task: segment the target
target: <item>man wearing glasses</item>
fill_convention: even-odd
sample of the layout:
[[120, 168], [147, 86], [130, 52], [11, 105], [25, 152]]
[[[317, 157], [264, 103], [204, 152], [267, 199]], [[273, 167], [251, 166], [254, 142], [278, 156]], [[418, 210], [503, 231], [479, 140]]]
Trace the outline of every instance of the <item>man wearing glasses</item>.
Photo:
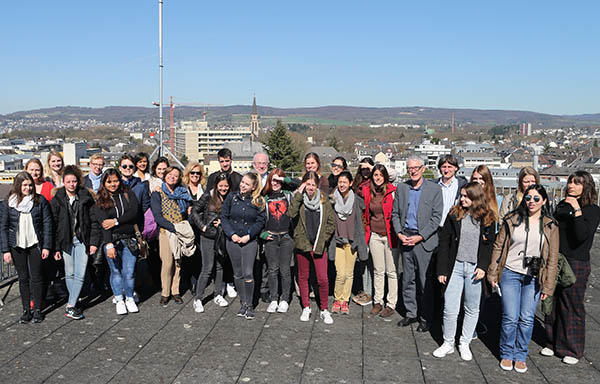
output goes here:
[[90, 157], [90, 173], [84, 177], [84, 186], [86, 189], [93, 190], [96, 194], [99, 188], [101, 177], [103, 172], [103, 168], [105, 164], [105, 160], [103, 156], [97, 153]]
[[268, 155], [265, 153], [256, 153], [253, 158], [253, 167], [254, 171], [258, 174], [261, 179], [261, 187], [264, 188], [268, 175], [269, 165], [270, 163]]
[[392, 222], [400, 242], [403, 270], [402, 292], [404, 304], [406, 309], [406, 317], [397, 324], [404, 327], [419, 321], [418, 332], [428, 332], [432, 316], [431, 310], [433, 303], [432, 279], [428, 271], [430, 265], [432, 254], [438, 244], [438, 228], [440, 224], [443, 210], [443, 200], [440, 186], [423, 178], [425, 168], [423, 159], [417, 156], [410, 156], [407, 161], [409, 177], [407, 182], [399, 184], [395, 196], [392, 214]]

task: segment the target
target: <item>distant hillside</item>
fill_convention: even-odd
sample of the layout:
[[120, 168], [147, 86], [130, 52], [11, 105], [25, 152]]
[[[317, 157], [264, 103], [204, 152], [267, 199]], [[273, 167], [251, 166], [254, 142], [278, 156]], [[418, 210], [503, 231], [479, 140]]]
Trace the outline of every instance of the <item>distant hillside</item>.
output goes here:
[[[388, 123], [411, 124], [449, 124], [454, 111], [456, 124], [467, 124], [479, 126], [489, 126], [529, 122], [535, 127], [594, 126], [600, 126], [600, 114], [564, 115], [553, 115], [526, 111], [502, 110], [454, 109], [447, 108], [409, 107], [374, 108], [365, 107], [331, 106], [300, 108], [278, 108], [259, 106], [259, 113], [264, 121], [281, 118], [286, 122], [295, 122], [358, 125]], [[22, 119], [55, 120], [93, 119], [103, 122], [123, 123], [133, 121], [155, 121], [158, 114], [156, 108], [117, 106], [98, 108], [74, 107], [68, 106], [17, 112], [0, 116], [0, 123]], [[209, 122], [223, 123], [247, 120], [251, 112], [251, 105], [234, 105], [221, 107], [212, 107], [207, 110]], [[200, 119], [204, 110], [202, 107], [176, 107], [175, 112], [176, 119]], [[165, 119], [169, 116], [168, 106], [164, 108]]]

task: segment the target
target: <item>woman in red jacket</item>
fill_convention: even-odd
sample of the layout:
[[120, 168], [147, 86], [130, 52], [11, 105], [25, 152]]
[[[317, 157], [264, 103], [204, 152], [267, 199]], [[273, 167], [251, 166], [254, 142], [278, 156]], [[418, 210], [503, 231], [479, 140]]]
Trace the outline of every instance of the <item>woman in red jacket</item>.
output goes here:
[[[398, 261], [397, 240], [392, 227], [391, 216], [396, 187], [389, 182], [389, 176], [386, 168], [382, 164], [378, 164], [373, 167], [369, 184], [363, 187], [363, 193], [365, 201], [366, 240], [371, 252], [374, 271], [374, 303], [370, 314], [388, 317], [394, 314], [397, 302], [398, 290], [396, 266]], [[388, 279], [388, 287], [387, 304], [384, 309], [384, 297], [385, 275]]]

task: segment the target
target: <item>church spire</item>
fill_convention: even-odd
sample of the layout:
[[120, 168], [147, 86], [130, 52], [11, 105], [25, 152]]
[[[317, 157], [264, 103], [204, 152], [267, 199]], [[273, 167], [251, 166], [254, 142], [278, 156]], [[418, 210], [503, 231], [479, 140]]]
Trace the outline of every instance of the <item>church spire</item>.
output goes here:
[[250, 127], [251, 133], [251, 137], [252, 139], [256, 139], [258, 138], [259, 128], [259, 124], [257, 107], [256, 102], [256, 97], [254, 94], [252, 109]]
[[252, 109], [252, 115], [258, 115], [256, 101], [256, 97], [254, 94]]

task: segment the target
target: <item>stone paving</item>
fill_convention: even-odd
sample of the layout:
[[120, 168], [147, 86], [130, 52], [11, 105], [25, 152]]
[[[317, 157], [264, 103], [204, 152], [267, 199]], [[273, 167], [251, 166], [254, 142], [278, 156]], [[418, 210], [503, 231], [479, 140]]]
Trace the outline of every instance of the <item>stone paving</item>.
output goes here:
[[405, 328], [397, 328], [398, 314], [390, 320], [370, 316], [370, 307], [351, 306], [350, 316], [334, 316], [334, 325], [325, 325], [319, 318], [316, 303], [311, 301], [313, 314], [309, 323], [299, 322], [300, 308], [295, 298], [287, 314], [267, 314], [264, 302], [256, 308], [256, 320], [246, 320], [235, 316], [240, 304], [236, 301], [229, 307], [221, 308], [210, 302], [205, 305], [206, 313], [196, 314], [193, 309], [190, 293], [184, 294], [184, 306], [171, 302], [167, 308], [160, 307], [158, 293], [141, 303], [139, 314], [117, 316], [109, 297], [89, 303], [85, 310], [86, 320], [75, 321], [64, 318], [62, 307], [48, 311], [44, 323], [21, 325], [16, 321], [21, 312], [17, 286], [13, 286], [0, 313], [0, 383], [321, 383], [563, 383], [567, 381], [586, 383], [600, 382], [600, 281], [600, 249], [595, 249], [590, 286], [587, 291], [587, 342], [585, 358], [574, 366], [566, 366], [556, 357], [543, 357], [539, 353], [543, 330], [538, 322], [530, 348], [527, 373], [505, 372], [499, 368], [497, 355], [499, 312], [498, 299], [488, 300], [484, 319], [490, 331], [472, 342], [473, 362], [463, 362], [457, 352], [442, 359], [435, 359], [431, 353], [442, 342], [439, 324], [434, 325], [432, 333], [417, 333], [415, 324]]

